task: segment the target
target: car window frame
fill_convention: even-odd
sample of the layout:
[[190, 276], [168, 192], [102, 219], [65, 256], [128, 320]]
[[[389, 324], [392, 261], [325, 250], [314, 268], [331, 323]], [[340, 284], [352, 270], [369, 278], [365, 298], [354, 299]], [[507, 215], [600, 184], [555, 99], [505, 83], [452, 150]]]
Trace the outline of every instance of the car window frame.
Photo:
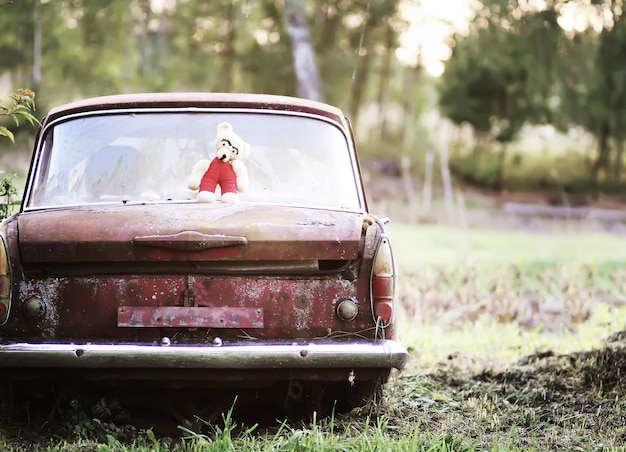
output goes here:
[[[42, 167], [49, 156], [46, 152], [45, 144], [56, 126], [60, 124], [82, 118], [89, 117], [113, 115], [146, 114], [152, 113], [161, 114], [173, 113], [194, 114], [209, 114], [213, 113], [226, 114], [238, 113], [304, 117], [325, 122], [337, 128], [345, 140], [349, 154], [348, 156], [358, 202], [358, 208], [328, 208], [332, 210], [365, 211], [367, 206], [360, 170], [358, 157], [349, 123], [345, 124], [323, 115], [300, 111], [276, 109], [252, 108], [204, 107], [143, 107], [96, 109], [90, 111], [74, 112], [56, 118], [45, 124], [38, 134], [20, 210], [24, 212], [46, 209], [65, 208], [69, 206], [62, 205], [36, 206], [31, 205], [37, 178], [42, 177]], [[87, 202], [78, 204], [70, 204], [73, 207], [113, 204], [122, 204], [118, 202]], [[147, 201], [146, 203], [163, 204], [166, 200]], [[180, 200], [170, 202], [186, 202]]]

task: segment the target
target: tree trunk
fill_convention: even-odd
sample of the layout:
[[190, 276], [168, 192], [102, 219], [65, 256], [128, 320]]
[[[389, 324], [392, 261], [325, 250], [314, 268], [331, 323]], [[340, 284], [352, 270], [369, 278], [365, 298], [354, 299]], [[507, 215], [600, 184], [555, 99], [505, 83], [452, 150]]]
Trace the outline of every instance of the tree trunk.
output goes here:
[[235, 21], [235, 11], [234, 2], [231, 2], [227, 9], [227, 32], [224, 55], [224, 75], [223, 79], [225, 84], [224, 90], [229, 93], [233, 88], [233, 64], [235, 57], [234, 47], [236, 26]]
[[33, 62], [33, 71], [32, 90], [39, 94], [39, 89], [41, 82], [41, 0], [35, 0], [34, 17]]
[[136, 34], [139, 49], [139, 53], [141, 57], [140, 70], [140, 75], [143, 77], [147, 77], [152, 75], [152, 73], [150, 45], [148, 34], [148, 26], [151, 16], [151, 8], [149, 2], [145, 1], [139, 4], [142, 11], [138, 30]]
[[501, 149], [498, 155], [498, 163], [495, 184], [495, 188], [498, 190], [502, 190], [504, 187], [504, 170], [507, 148], [507, 143], [501, 143]]
[[623, 140], [620, 135], [615, 138], [615, 144], [616, 154], [613, 169], [614, 181], [619, 184], [621, 177], [622, 166], [623, 152]]
[[415, 136], [416, 96], [412, 94], [412, 87], [418, 84], [420, 80], [421, 69], [421, 65], [418, 59], [418, 63], [415, 68], [407, 67], [403, 70], [404, 74], [403, 87], [405, 95], [402, 104], [402, 113], [404, 119], [402, 125], [402, 138], [403, 152], [410, 154], [415, 151], [414, 146]]
[[363, 57], [363, 66], [356, 72], [355, 77], [351, 82], [352, 86], [350, 92], [350, 97], [348, 100], [348, 106], [347, 110], [349, 115], [351, 118], [354, 129], [358, 130], [359, 111], [363, 100], [366, 83], [371, 61], [371, 53], [368, 49]]
[[284, 15], [287, 31], [291, 41], [295, 70], [298, 82], [298, 96], [312, 100], [323, 101], [318, 69], [305, 12], [299, 0], [285, 0]]
[[421, 209], [422, 213], [429, 213], [431, 209], [432, 202], [433, 176], [433, 170], [435, 158], [434, 152], [429, 149], [426, 154], [425, 159], [425, 165], [424, 180], [422, 196], [422, 204]]
[[381, 119], [379, 134], [380, 134], [377, 138], [381, 142], [385, 142], [389, 136], [388, 129], [387, 111], [388, 103], [388, 87], [390, 86], [392, 55], [393, 57], [393, 42], [394, 32], [391, 26], [386, 22], [386, 53], [383, 61], [383, 65], [378, 86], [378, 93], [377, 100], [379, 108], [379, 116]]
[[155, 50], [155, 61], [154, 65], [156, 74], [158, 74], [158, 85], [160, 90], [167, 89], [167, 77], [165, 76], [166, 72], [164, 64], [168, 57], [168, 15], [162, 10], [159, 15], [159, 25], [157, 39], [158, 44]]
[[[359, 45], [356, 51], [356, 58], [354, 64], [353, 74], [350, 83], [346, 105], [346, 110], [351, 118], [355, 129], [358, 129], [357, 123], [358, 121], [358, 113], [362, 100], [370, 64], [371, 54], [369, 47], [363, 44], [366, 32], [368, 29], [368, 23], [371, 19], [370, 14], [370, 1], [368, 1], [367, 6], [363, 20], [364, 20], [359, 41]], [[363, 66], [359, 67], [359, 62], [363, 56]]]
[[609, 147], [608, 143], [609, 137], [608, 127], [602, 126], [598, 135], [598, 157], [593, 167], [593, 172], [592, 176], [594, 181], [598, 181], [598, 173], [601, 168], [608, 169], [609, 161]]

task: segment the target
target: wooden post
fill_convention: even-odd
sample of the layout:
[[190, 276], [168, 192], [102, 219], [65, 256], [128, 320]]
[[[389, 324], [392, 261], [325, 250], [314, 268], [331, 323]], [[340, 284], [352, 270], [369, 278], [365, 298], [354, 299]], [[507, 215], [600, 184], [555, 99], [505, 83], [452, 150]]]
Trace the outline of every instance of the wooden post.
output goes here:
[[425, 158], [425, 166], [424, 183], [422, 195], [422, 213], [429, 213], [431, 208], [432, 196], [433, 173], [434, 159], [434, 154], [432, 150], [427, 150]]
[[401, 170], [405, 192], [408, 200], [409, 208], [409, 223], [414, 223], [417, 219], [418, 203], [415, 191], [410, 172], [410, 159], [404, 155], [401, 160]]
[[446, 208], [447, 218], [449, 223], [454, 223], [455, 217], [454, 197], [451, 180], [450, 173], [448, 165], [448, 155], [446, 147], [442, 147], [440, 155], [441, 163], [441, 171], [445, 197]]
[[458, 187], [455, 191], [456, 196], [457, 208], [459, 223], [462, 228], [467, 228], [468, 224], [467, 216], [467, 212], [465, 200], [462, 190]]

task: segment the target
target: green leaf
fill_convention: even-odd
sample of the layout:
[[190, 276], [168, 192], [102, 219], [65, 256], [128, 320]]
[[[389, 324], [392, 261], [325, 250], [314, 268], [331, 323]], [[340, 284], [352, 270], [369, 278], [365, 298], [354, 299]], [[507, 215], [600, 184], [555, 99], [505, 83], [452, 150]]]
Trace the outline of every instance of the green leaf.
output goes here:
[[15, 143], [14, 135], [13, 134], [10, 130], [3, 126], [0, 126], [0, 136], [5, 136], [9, 138], [12, 142], [13, 143]]
[[39, 122], [37, 118], [29, 112], [28, 111], [24, 111], [19, 113], [21, 117], [25, 118], [31, 125], [38, 124], [39, 124]]

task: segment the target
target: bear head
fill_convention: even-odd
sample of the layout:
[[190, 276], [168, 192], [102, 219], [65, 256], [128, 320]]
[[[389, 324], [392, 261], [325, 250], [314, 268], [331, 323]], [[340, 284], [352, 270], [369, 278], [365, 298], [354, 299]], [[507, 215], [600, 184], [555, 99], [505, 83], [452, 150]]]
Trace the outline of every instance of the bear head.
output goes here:
[[215, 145], [217, 158], [223, 162], [227, 162], [247, 157], [250, 152], [250, 145], [243, 140], [243, 139], [233, 132], [232, 125], [224, 121], [217, 126], [216, 140]]

